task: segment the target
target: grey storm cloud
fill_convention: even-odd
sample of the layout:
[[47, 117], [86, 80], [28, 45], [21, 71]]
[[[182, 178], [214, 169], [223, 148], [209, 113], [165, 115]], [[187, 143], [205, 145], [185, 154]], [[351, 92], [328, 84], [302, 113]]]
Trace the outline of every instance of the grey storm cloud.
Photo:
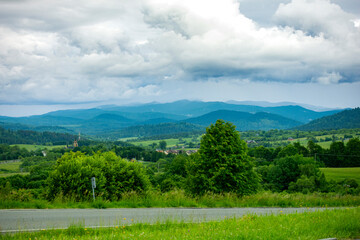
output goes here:
[[[212, 0], [175, 0], [170, 2], [163, 0], [117, 1], [113, 0], [97, 1], [21, 0], [23, 1], [0, 1], [0, 102], [5, 103], [27, 102], [42, 103], [102, 101], [116, 99], [135, 99], [140, 96], [144, 97], [159, 96], [167, 91], [161, 87], [165, 85], [176, 87], [176, 82], [181, 83], [196, 80], [195, 82], [244, 80], [250, 82], [265, 82], [334, 84], [359, 82], [360, 60], [360, 16], [345, 10], [339, 4], [326, 0], [314, 0], [272, 1], [269, 8], [264, 7], [266, 1], [256, 0], [258, 11], [249, 5], [249, 0], [226, 0], [222, 1]], [[351, 4], [347, 1], [347, 9]]]

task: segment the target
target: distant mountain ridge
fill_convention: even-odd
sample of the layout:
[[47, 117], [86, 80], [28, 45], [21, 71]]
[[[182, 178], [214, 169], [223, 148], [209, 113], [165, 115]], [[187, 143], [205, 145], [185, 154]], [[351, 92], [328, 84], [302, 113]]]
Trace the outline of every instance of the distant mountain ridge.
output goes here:
[[[15, 118], [9, 117], [0, 117], [0, 122], [5, 122], [10, 129], [12, 124], [18, 124], [17, 128], [23, 126], [33, 130], [44, 126], [51, 127], [56, 127], [61, 131], [66, 129], [75, 133], [80, 132], [84, 134], [100, 136], [108, 136], [127, 128], [129, 132], [137, 132], [128, 128], [136, 128], [142, 126], [151, 125], [151, 127], [140, 127], [152, 132], [157, 132], [153, 129], [158, 125], [169, 123], [173, 123], [174, 131], [169, 127], [162, 125], [161, 128], [174, 132], [200, 130], [199, 126], [203, 127], [215, 122], [218, 118], [233, 122], [239, 130], [258, 130], [281, 129], [292, 128], [322, 117], [331, 115], [341, 110], [337, 110], [318, 112], [304, 108], [300, 106], [286, 106], [264, 107], [249, 105], [240, 105], [221, 102], [207, 102], [182, 100], [170, 103], [158, 103], [144, 104], [132, 106], [102, 106], [98, 108], [71, 110], [63, 110], [52, 112], [42, 115]], [[181, 125], [180, 122], [185, 122], [189, 125]], [[147, 134], [144, 129], [143, 133]], [[143, 134], [140, 132], [136, 134]]]
[[312, 121], [307, 124], [296, 127], [296, 129], [305, 131], [312, 130], [322, 130], [337, 129], [356, 128], [360, 128], [360, 108], [353, 108], [355, 109], [345, 110], [341, 112]]
[[283, 117], [282, 116], [269, 113], [262, 112], [256, 113], [251, 113], [235, 111], [225, 110], [218, 110], [198, 117], [185, 120], [187, 122], [199, 125], [206, 126], [213, 124], [219, 119], [232, 122], [236, 126], [238, 131], [257, 130], [284, 129], [293, 128], [291, 127], [297, 126], [302, 123], [297, 121]]

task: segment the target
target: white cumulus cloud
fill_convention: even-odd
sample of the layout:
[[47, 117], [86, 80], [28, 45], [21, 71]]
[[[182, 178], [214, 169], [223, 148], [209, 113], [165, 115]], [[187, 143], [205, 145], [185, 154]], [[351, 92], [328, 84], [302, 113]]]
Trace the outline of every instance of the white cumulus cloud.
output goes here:
[[360, 81], [360, 32], [357, 24], [359, 16], [347, 12], [335, 3], [325, 0], [291, 0], [279, 5], [274, 17], [277, 25], [265, 25], [259, 24], [242, 12], [241, 1], [227, 0], [176, 0], [170, 1], [160, 0], [120, 1], [112, 0], [98, 1], [23, 0], [21, 1], [0, 1], [0, 103], [50, 102], [55, 103], [124, 100], [125, 99], [158, 97], [169, 90], [162, 88], [167, 81], [174, 86], [183, 82], [206, 82], [214, 79], [219, 82], [236, 81], [296, 83], [310, 83], [314, 82], [340, 84]]

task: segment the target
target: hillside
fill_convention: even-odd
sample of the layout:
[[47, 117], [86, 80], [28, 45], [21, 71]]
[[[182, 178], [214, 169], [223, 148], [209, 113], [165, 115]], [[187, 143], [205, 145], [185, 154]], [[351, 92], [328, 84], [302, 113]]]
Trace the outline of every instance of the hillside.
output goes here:
[[0, 127], [0, 143], [2, 144], [6, 143], [7, 144], [41, 144], [52, 143], [55, 145], [64, 145], [73, 142], [77, 137], [77, 136], [65, 133], [44, 132], [40, 132], [27, 130], [19, 130], [15, 131], [6, 129]]
[[337, 129], [341, 129], [360, 128], [360, 108], [357, 108], [349, 110], [345, 110], [336, 114], [311, 121], [310, 123], [294, 128], [296, 129], [305, 131], [312, 130], [322, 130]]
[[257, 130], [284, 129], [291, 128], [300, 124], [300, 122], [277, 115], [263, 112], [257, 113], [251, 113], [235, 111], [223, 110], [218, 110], [220, 111], [215, 111], [196, 118], [187, 119], [186, 122], [187, 122], [204, 126], [207, 126], [214, 123], [219, 119], [232, 122], [236, 126], [238, 131]]
[[[0, 121], [4, 123], [3, 126], [9, 129], [22, 129], [40, 131], [40, 129], [47, 129], [51, 131], [52, 128], [58, 132], [72, 132], [76, 133], [81, 132], [82, 134], [103, 137], [115, 136], [115, 132], [124, 135], [124, 128], [127, 136], [132, 131], [136, 137], [142, 132], [147, 136], [149, 135], [148, 131], [153, 132], [157, 131], [151, 129], [159, 128], [158, 132], [164, 132], [164, 125], [160, 124], [171, 123], [178, 123], [184, 121], [203, 126], [207, 126], [218, 119], [222, 119], [233, 122], [241, 131], [250, 130], [255, 130], [282, 129], [291, 128], [308, 122], [312, 120], [338, 112], [337, 110], [333, 111], [316, 112], [296, 105], [286, 106], [264, 107], [249, 105], [244, 105], [232, 104], [221, 102], [211, 102], [189, 101], [184, 100], [170, 103], [152, 103], [133, 106], [101, 106], [97, 108], [88, 109], [66, 110], [56, 111], [41, 115], [26, 117], [8, 117], [0, 116]], [[146, 126], [151, 125], [143, 131], [136, 131], [137, 126]], [[169, 129], [170, 133], [175, 132]]]
[[205, 127], [189, 123], [183, 122], [177, 123], [164, 123], [153, 125], [145, 125], [133, 126], [129, 127], [116, 131], [107, 134], [108, 137], [113, 138], [139, 137], [147, 137], [163, 135], [168, 135], [184, 133], [201, 133], [205, 132]]

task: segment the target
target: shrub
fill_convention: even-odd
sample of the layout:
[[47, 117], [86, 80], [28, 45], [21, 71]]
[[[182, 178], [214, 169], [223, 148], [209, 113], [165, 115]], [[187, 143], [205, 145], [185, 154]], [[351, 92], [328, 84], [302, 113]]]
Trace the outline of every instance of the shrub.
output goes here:
[[50, 173], [48, 180], [48, 197], [51, 201], [59, 194], [66, 198], [70, 198], [77, 201], [82, 200], [90, 200], [92, 196], [91, 178], [95, 176], [96, 182], [96, 187], [95, 191], [97, 196], [103, 197], [105, 199], [120, 199], [122, 192], [133, 191], [145, 191], [149, 186], [149, 181], [141, 164], [129, 162], [118, 157], [113, 152], [97, 153], [91, 156], [87, 156], [83, 153], [79, 152], [71, 152], [65, 154], [58, 160], [54, 171]]

